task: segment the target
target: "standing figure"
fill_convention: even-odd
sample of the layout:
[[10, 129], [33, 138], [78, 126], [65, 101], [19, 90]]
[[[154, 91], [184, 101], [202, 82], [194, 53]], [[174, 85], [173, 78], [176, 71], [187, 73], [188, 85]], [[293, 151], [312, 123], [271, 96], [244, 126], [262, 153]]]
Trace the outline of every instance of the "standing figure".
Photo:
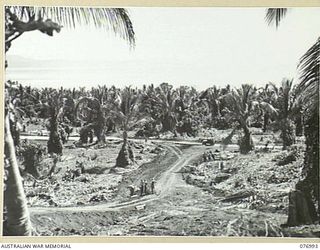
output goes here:
[[145, 179], [144, 184], [144, 192], [146, 196], [148, 193], [148, 183]]
[[155, 189], [154, 191], [155, 187], [155, 182], [154, 177], [151, 182], [151, 193], [154, 194], [154, 193]]
[[144, 182], [145, 181], [141, 180], [140, 185], [140, 196], [143, 196], [144, 190]]

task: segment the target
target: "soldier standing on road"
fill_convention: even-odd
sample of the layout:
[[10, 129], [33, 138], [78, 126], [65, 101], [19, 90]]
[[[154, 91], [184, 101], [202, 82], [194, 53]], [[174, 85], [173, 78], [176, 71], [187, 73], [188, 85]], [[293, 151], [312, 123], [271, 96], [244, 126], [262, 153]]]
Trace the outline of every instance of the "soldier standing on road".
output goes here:
[[148, 193], [148, 183], [145, 179], [144, 184], [144, 192], [146, 196]]
[[140, 185], [140, 196], [143, 196], [144, 190], [144, 182], [145, 181], [141, 180]]
[[154, 194], [155, 182], [154, 177], [151, 182], [151, 193]]

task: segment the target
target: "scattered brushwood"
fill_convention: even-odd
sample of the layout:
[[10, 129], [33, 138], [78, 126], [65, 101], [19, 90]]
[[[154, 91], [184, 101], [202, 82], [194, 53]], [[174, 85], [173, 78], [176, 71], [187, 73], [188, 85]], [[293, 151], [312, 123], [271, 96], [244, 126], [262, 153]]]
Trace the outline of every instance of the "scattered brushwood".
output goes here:
[[[74, 173], [76, 176], [77, 177], [84, 173], [85, 173], [85, 171], [84, 162], [82, 161], [76, 161], [76, 165], [75, 168], [76, 168]], [[92, 158], [91, 159], [92, 161]]]
[[40, 173], [38, 168], [44, 154], [46, 150], [44, 147], [39, 144], [33, 143], [25, 143], [21, 145], [20, 152], [23, 159], [24, 171], [32, 175], [33, 177], [38, 178], [42, 175]]
[[244, 190], [246, 191], [241, 191], [228, 196], [220, 201], [224, 202], [234, 202], [250, 197], [255, 195], [255, 193], [251, 190]]
[[192, 185], [198, 186], [199, 187], [203, 187], [208, 186], [208, 181], [206, 181], [205, 177], [197, 175], [192, 174], [188, 174], [185, 178], [186, 183]]
[[269, 175], [265, 176], [266, 183], [272, 183], [276, 184], [285, 183], [293, 183], [295, 179], [299, 179], [300, 169], [300, 161], [298, 161], [298, 162], [285, 165], [280, 168], [278, 166], [274, 166], [269, 168]]
[[191, 165], [187, 165], [183, 167], [182, 167], [179, 172], [180, 173], [194, 173], [196, 170], [196, 166]]
[[[79, 179], [80, 176], [85, 173], [85, 169], [83, 163], [84, 162], [81, 162], [77, 161], [74, 169], [70, 169], [68, 166], [64, 176], [63, 175], [62, 180], [67, 181], [72, 181], [76, 179]], [[81, 181], [86, 182], [90, 181], [89, 180], [88, 178], [82, 178]]]
[[231, 174], [225, 173], [220, 173], [216, 175], [213, 181], [215, 183], [220, 183], [230, 178], [231, 176]]
[[159, 145], [153, 149], [150, 150], [150, 153], [157, 154], [163, 151], [165, 149], [160, 145]]
[[156, 129], [156, 122], [152, 119], [153, 120], [146, 121], [144, 120], [143, 124], [141, 129], [140, 129], [136, 132], [135, 137], [140, 138], [142, 138], [147, 137], [145, 138], [156, 136], [158, 133]]
[[293, 151], [288, 152], [290, 153], [285, 153], [281, 155], [279, 159], [277, 161], [277, 165], [279, 166], [283, 166], [293, 162], [297, 160], [298, 156], [298, 152], [297, 150], [293, 150]]
[[103, 194], [99, 194], [92, 196], [89, 201], [90, 202], [97, 202], [106, 201], [109, 199]]
[[231, 220], [225, 223], [225, 236], [250, 236], [271, 237], [284, 237], [284, 235], [281, 228], [270, 219], [266, 219], [265, 218], [264, 223], [257, 224], [254, 219], [250, 218], [250, 216], [244, 215], [246, 216], [241, 216], [241, 218], [236, 218], [238, 219]]
[[43, 194], [44, 193], [38, 195], [39, 198], [44, 200], [45, 201], [51, 206], [58, 206], [58, 204], [56, 203], [51, 195]]
[[48, 173], [48, 176], [51, 177], [56, 171], [58, 161], [61, 160], [60, 156], [54, 153], [52, 154], [53, 162], [52, 166]]
[[268, 178], [267, 183], [271, 183], [278, 184], [288, 182], [290, 180], [290, 176], [289, 178], [288, 174], [284, 173], [274, 173]]
[[90, 159], [92, 161], [96, 160], [98, 157], [98, 156], [95, 152], [94, 155], [91, 156]]
[[320, 225], [318, 224], [313, 224], [311, 225], [304, 225], [292, 227], [282, 227], [283, 232], [285, 236], [291, 237], [304, 238], [320, 238]]

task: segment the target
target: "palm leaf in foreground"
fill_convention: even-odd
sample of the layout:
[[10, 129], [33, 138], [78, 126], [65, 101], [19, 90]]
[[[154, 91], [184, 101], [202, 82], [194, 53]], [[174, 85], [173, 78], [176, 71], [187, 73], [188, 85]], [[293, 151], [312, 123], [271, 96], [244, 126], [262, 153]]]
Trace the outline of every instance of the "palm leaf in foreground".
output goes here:
[[135, 46], [135, 35], [131, 21], [127, 10], [122, 8], [95, 8], [73, 7], [41, 7], [19, 6], [13, 6], [9, 7], [6, 7], [6, 11], [16, 15], [19, 20], [23, 22], [28, 22], [36, 20], [41, 20], [46, 18], [69, 28], [76, 28], [76, 26], [89, 25], [93, 24], [97, 28], [104, 28], [112, 31], [117, 35], [126, 40], [131, 46]]
[[318, 38], [316, 43], [301, 57], [300, 62], [298, 67], [300, 72], [300, 81], [299, 90], [301, 94], [300, 97], [308, 109], [315, 111], [319, 106], [319, 86], [320, 76], [319, 78], [320, 72], [320, 38]]
[[286, 8], [268, 8], [266, 14], [265, 18], [269, 26], [270, 25], [276, 25], [276, 27], [279, 27], [280, 23], [280, 21], [284, 18], [287, 13], [288, 9]]

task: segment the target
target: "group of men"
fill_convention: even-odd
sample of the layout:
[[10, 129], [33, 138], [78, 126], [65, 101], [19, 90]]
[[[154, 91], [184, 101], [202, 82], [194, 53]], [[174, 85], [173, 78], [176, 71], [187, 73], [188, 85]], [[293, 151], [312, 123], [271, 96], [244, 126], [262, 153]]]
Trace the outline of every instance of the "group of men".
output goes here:
[[152, 179], [150, 184], [150, 188], [149, 190], [148, 182], [145, 180], [141, 180], [140, 185], [140, 196], [147, 195], [151, 193], [152, 194], [154, 194], [155, 190], [155, 181], [156, 180]]
[[128, 187], [130, 191], [130, 196], [134, 196], [138, 190], [139, 194], [140, 192], [140, 196], [142, 196], [150, 194], [154, 194], [155, 192], [155, 179], [153, 178], [150, 183], [150, 185], [149, 186], [147, 181], [142, 179], [140, 182], [140, 184], [139, 189], [136, 189], [136, 187], [132, 185], [128, 186]]

